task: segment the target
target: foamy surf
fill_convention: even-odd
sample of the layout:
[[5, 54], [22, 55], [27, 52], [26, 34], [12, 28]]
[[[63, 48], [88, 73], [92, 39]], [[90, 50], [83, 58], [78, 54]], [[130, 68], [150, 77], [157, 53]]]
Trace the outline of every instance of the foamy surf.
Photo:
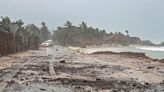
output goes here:
[[72, 50], [74, 50], [82, 53], [89, 54], [96, 52], [102, 51], [100, 52], [105, 51], [120, 52], [132, 52], [141, 53], [145, 53], [146, 55], [146, 56], [157, 59], [164, 59], [164, 47], [151, 47], [149, 46], [145, 47], [147, 46], [143, 47], [145, 46], [142, 46], [138, 47], [95, 47], [91, 48], [93, 47], [88, 48], [84, 48], [72, 47], [68, 47]]
[[164, 52], [164, 47], [135, 47], [138, 49], [150, 51], [160, 51]]

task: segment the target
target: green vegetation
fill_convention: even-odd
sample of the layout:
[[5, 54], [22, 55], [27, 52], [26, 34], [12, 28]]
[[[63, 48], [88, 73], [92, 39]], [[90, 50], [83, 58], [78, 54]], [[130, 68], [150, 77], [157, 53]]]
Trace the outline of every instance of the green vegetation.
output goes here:
[[154, 45], [149, 41], [141, 41], [140, 38], [136, 37], [130, 37], [129, 32], [128, 30], [125, 30], [126, 35], [120, 32], [113, 33], [113, 32], [108, 33], [104, 30], [102, 30], [98, 28], [88, 27], [87, 23], [83, 22], [78, 26], [74, 26], [70, 21], [66, 21], [66, 22], [63, 27], [59, 26], [56, 31], [55, 30], [52, 37], [55, 43], [60, 45], [67, 46], [79, 46], [84, 47], [90, 45], [100, 45], [105, 44], [112, 45], [116, 44], [123, 45], [137, 44], [146, 45]]
[[61, 45], [66, 46], [70, 45], [75, 46], [82, 46], [89, 45], [98, 44], [102, 44], [103, 40], [104, 42], [104, 38], [107, 34], [108, 35], [105, 31], [106, 30], [100, 30], [97, 28], [95, 29], [91, 27], [87, 27], [87, 24], [84, 22], [81, 23], [79, 27], [73, 26], [71, 22], [67, 21], [64, 25], [64, 27], [60, 27], [60, 25], [55, 32], [54, 30], [54, 32], [53, 36], [52, 36], [55, 43]]
[[[64, 46], [76, 46], [85, 47], [89, 45], [100, 45], [104, 44], [111, 45], [127, 45], [134, 44], [149, 45], [153, 45], [153, 43], [148, 40], [146, 41], [139, 40], [141, 39], [137, 37], [131, 37], [128, 30], [125, 30], [125, 34], [124, 34], [120, 32], [114, 32], [116, 33], [111, 32], [107, 33], [104, 29], [94, 28], [90, 26], [87, 25], [87, 23], [83, 22], [80, 23], [79, 26], [74, 26], [70, 21], [66, 21], [66, 23], [62, 26], [57, 27], [57, 28], [51, 36], [51, 34], [48, 29], [48, 28], [44, 21], [40, 24], [42, 25], [41, 28], [40, 28], [33, 24], [29, 24], [25, 26], [24, 27], [24, 23], [22, 20], [18, 20], [15, 22], [11, 22], [10, 18], [8, 17], [1, 17], [0, 26], [1, 37], [0, 42], [0, 46], [3, 47], [3, 52], [5, 51], [4, 48], [8, 48], [5, 46], [11, 47], [12, 52], [16, 52], [21, 51], [32, 49], [38, 49], [40, 43], [41, 43], [49, 39], [51, 39], [55, 42], [53, 43]], [[9, 34], [12, 35], [8, 37]], [[8, 44], [6, 45], [3, 44]]]
[[39, 48], [39, 44], [44, 41], [48, 40], [50, 37], [50, 33], [45, 23], [43, 21], [41, 29], [39, 28], [33, 24], [30, 24], [26, 26], [22, 26], [24, 25], [24, 22], [22, 20], [18, 20], [15, 22], [11, 22], [10, 18], [8, 17], [1, 17], [0, 26], [0, 56], [2, 55], [6, 55], [12, 53], [20, 52], [21, 51], [25, 51], [31, 49], [37, 49]]
[[9, 17], [1, 17], [2, 19], [1, 23], [0, 26], [1, 24], [1, 29], [3, 29], [9, 31], [10, 29], [9, 24], [10, 26], [11, 21], [10, 21]]
[[162, 43], [159, 45], [164, 46], [164, 42], [160, 42]]
[[48, 29], [48, 28], [44, 22], [41, 23], [42, 26], [40, 30], [40, 34], [41, 42], [43, 42], [49, 39], [50, 39], [50, 33]]

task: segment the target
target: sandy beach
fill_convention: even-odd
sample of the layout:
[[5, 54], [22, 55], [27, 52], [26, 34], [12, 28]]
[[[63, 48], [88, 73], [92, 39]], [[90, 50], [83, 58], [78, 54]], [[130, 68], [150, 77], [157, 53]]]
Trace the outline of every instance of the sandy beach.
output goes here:
[[141, 53], [120, 53], [106, 52], [98, 51], [94, 53], [86, 53], [87, 49], [76, 48], [74, 47], [68, 47], [55, 46], [51, 48], [43, 48], [39, 50], [16, 54], [5, 57], [0, 58], [0, 63], [4, 63], [0, 68], [0, 92], [59, 92], [164, 92], [164, 63], [157, 61], [159, 60], [149, 58]]

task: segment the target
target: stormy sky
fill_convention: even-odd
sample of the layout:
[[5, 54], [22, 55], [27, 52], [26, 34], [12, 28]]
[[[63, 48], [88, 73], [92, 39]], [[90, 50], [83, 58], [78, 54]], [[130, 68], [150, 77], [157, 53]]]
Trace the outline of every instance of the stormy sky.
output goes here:
[[0, 16], [9, 16], [13, 21], [18, 19], [22, 19], [26, 24], [30, 23], [34, 23], [39, 26], [42, 21], [46, 22], [46, 23], [50, 30], [56, 29], [57, 26], [63, 25], [66, 20], [68, 20], [72, 22], [76, 25], [77, 25], [82, 21], [86, 21], [89, 26], [98, 27], [102, 29], [104, 29], [108, 32], [113, 32], [117, 31], [125, 33], [126, 28], [132, 36], [138, 36], [145, 40], [149, 39], [150, 40], [156, 43], [159, 43], [160, 41], [164, 41], [164, 0], [0, 0]]

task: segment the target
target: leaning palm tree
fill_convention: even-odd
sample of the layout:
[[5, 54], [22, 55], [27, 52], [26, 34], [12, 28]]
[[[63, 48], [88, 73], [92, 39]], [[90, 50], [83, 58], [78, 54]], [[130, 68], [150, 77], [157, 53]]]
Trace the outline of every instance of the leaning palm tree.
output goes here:
[[80, 27], [82, 29], [87, 29], [87, 23], [83, 22], [81, 22]]
[[73, 27], [72, 26], [72, 23], [69, 21], [65, 21], [67, 22], [63, 25], [69, 28]]
[[127, 36], [129, 36], [129, 31], [128, 30], [124, 31], [126, 32]]
[[23, 23], [21, 19], [19, 20], [16, 21], [16, 23], [18, 24], [19, 30], [21, 28], [24, 23], [24, 21]]

